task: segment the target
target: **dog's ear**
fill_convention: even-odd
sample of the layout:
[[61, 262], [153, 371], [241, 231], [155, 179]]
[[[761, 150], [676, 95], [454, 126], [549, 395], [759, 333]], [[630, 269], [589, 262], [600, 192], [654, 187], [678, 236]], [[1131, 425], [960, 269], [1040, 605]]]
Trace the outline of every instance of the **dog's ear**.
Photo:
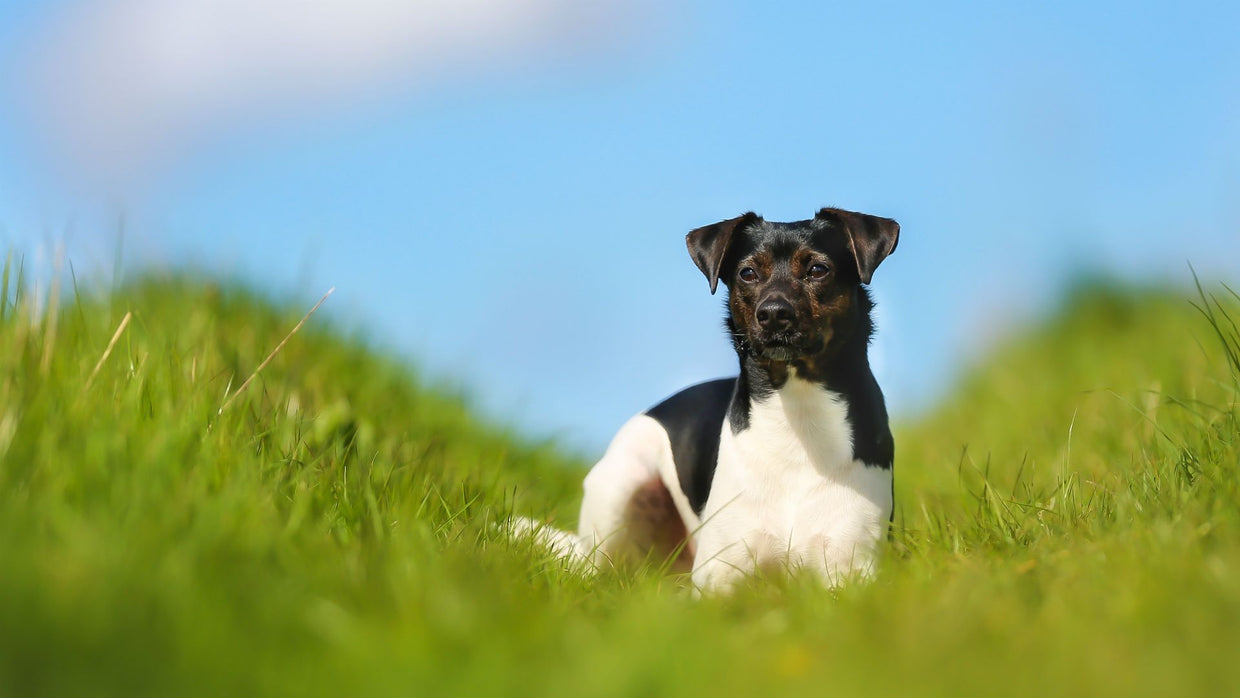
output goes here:
[[697, 266], [708, 279], [712, 296], [716, 292], [719, 278], [726, 257], [737, 231], [759, 220], [758, 216], [751, 211], [741, 216], [692, 230], [686, 237], [687, 246], [691, 257]]
[[847, 236], [849, 247], [854, 257], [858, 274], [862, 283], [869, 284], [875, 270], [884, 259], [894, 252], [898, 243], [900, 226], [895, 220], [833, 208], [822, 208], [814, 218], [821, 220], [834, 220], [842, 224]]

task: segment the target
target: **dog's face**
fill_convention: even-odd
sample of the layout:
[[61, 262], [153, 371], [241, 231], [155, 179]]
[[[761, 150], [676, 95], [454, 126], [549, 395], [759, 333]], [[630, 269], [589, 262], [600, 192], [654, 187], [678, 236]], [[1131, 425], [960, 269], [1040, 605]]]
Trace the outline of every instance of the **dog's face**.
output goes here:
[[751, 213], [692, 231], [686, 238], [691, 256], [710, 282], [712, 294], [721, 280], [729, 287], [729, 325], [739, 349], [759, 359], [786, 363], [822, 354], [836, 337], [855, 327], [862, 284], [868, 284], [876, 267], [894, 250], [898, 241], [899, 225], [890, 219], [828, 208], [809, 220], [790, 223], [768, 222]]

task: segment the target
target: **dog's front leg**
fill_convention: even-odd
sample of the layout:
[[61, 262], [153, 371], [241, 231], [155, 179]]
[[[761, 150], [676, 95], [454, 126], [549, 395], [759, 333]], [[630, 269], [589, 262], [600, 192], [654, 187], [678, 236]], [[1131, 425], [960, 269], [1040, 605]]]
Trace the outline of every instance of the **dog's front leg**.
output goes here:
[[726, 593], [738, 582], [759, 568], [776, 566], [785, 558], [787, 544], [768, 532], [764, 531], [753, 531], [739, 537], [727, 536], [725, 527], [720, 530], [706, 530], [699, 538], [698, 547], [692, 579], [695, 588], [702, 594]]

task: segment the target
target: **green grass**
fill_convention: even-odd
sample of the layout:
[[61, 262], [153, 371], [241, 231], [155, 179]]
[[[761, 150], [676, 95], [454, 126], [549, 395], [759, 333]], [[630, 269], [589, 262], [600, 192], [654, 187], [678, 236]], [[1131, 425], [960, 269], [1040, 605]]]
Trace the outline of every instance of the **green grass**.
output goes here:
[[[56, 313], [38, 312], [11, 259], [0, 291], [0, 695], [688, 695], [1028, 695], [1192, 695], [1240, 692], [1240, 415], [1239, 302], [1221, 287], [1218, 302], [1183, 292], [1084, 285], [1071, 293], [1060, 312], [998, 345], [935, 411], [897, 429], [897, 513], [894, 539], [875, 582], [830, 593], [801, 578], [762, 579], [728, 598], [691, 601], [683, 580], [647, 568], [583, 578], [530, 544], [497, 537], [493, 525], [515, 510], [573, 524], [585, 462], [478, 422], [459, 398], [313, 317], [239, 395], [237, 391], [307, 310], [270, 304], [242, 289], [188, 276], [146, 278], [110, 293], [67, 292]], [[91, 379], [127, 312], [130, 319]]]

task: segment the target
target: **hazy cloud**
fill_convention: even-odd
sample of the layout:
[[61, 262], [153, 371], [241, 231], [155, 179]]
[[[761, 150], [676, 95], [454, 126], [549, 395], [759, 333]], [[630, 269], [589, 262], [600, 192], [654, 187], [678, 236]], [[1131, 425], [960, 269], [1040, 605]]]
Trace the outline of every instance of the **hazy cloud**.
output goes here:
[[570, 59], [620, 43], [630, 34], [637, 13], [631, 1], [607, 0], [586, 3], [573, 0], [118, 0], [110, 2], [79, 0], [52, 18], [24, 70], [28, 113], [64, 161], [80, 172], [106, 181], [137, 176], [222, 130], [264, 113], [285, 118], [305, 109], [455, 74], [499, 69], [528, 60]]

